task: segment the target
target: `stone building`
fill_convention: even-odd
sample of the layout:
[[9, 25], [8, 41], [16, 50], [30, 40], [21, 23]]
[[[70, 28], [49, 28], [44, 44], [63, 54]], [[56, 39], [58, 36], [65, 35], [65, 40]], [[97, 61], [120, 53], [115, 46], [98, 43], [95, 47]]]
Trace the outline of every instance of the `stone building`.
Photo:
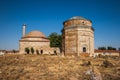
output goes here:
[[92, 21], [84, 18], [82, 17], [75, 16], [77, 17], [73, 17], [68, 20], [67, 20], [63, 22], [63, 27], [64, 25], [62, 32], [62, 52], [66, 55], [75, 55], [79, 56], [81, 54], [88, 53], [86, 54], [93, 55], [94, 53], [94, 30], [92, 26]]
[[50, 40], [47, 38], [46, 37], [42, 32], [38, 31], [34, 30], [36, 31], [32, 31], [27, 34], [26, 33], [26, 25], [23, 25], [23, 35], [21, 39], [20, 41], [19, 39], [19, 51], [21, 54], [25, 53], [25, 48], [27, 48], [31, 49], [33, 46], [34, 51], [35, 49], [35, 53], [36, 55], [36, 50], [40, 51], [39, 52], [39, 54], [49, 54], [60, 53], [60, 52], [59, 48], [54, 48], [56, 47], [51, 48], [50, 45]]

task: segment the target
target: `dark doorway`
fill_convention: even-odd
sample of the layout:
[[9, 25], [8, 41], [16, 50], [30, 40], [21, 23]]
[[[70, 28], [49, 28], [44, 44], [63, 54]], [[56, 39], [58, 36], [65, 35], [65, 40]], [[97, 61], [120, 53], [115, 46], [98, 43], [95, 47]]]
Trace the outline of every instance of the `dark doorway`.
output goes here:
[[55, 51], [54, 49], [54, 54], [57, 55], [56, 49]]
[[86, 52], [86, 47], [83, 47], [83, 52]]
[[43, 50], [41, 50], [41, 54], [43, 54]]

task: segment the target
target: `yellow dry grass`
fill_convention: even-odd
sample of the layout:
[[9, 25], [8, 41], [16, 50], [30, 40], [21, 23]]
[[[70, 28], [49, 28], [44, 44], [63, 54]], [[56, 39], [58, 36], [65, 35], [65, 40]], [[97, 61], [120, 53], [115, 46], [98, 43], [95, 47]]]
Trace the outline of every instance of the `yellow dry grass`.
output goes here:
[[[120, 78], [120, 59], [114, 60], [116, 59], [110, 58], [107, 59], [107, 60], [114, 64], [114, 67], [110, 67], [106, 68], [101, 66], [102, 62], [106, 59], [102, 58], [92, 58], [86, 57], [88, 58], [76, 57], [67, 56], [65, 57], [56, 56], [42, 55], [29, 55], [11, 54], [7, 54], [9, 55], [1, 56], [0, 57], [0, 80], [90, 80], [91, 76], [92, 75], [87, 75], [85, 74], [87, 70], [88, 70], [92, 67], [95, 67], [93, 68], [92, 68], [95, 73], [102, 76], [102, 80], [118, 80], [116, 79]], [[90, 61], [91, 63], [91, 65], [83, 65]]]

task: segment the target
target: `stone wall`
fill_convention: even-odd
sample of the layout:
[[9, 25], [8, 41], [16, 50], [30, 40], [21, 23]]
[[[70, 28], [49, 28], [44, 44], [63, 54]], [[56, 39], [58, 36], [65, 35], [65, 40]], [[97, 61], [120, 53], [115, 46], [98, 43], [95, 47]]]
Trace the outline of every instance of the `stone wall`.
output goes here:
[[25, 53], [25, 48], [29, 47], [27, 48], [29, 48], [33, 47], [35, 50], [39, 48], [40, 47], [49, 47], [49, 44], [51, 43], [47, 42], [28, 42], [24, 41], [26, 42], [20, 42], [20, 50], [19, 48], [20, 52], [21, 53]]
[[26, 42], [23, 41], [21, 43], [20, 41], [20, 45], [19, 49], [20, 47], [19, 51], [20, 49], [20, 54], [25, 54], [26, 52], [25, 53], [25, 48], [27, 48], [31, 49], [31, 47], [33, 47], [35, 51], [34, 53], [36, 54], [36, 50], [40, 51], [39, 52], [39, 54], [52, 54], [56, 53], [59, 54], [60, 52], [59, 48], [53, 47], [51, 49], [50, 44], [50, 42], [28, 42], [24, 41]]

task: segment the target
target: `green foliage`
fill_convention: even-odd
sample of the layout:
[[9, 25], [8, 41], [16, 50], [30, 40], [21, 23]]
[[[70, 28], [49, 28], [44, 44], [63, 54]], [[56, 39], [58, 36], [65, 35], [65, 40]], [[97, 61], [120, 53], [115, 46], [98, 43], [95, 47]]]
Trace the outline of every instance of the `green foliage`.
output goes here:
[[14, 51], [13, 49], [13, 53], [16, 53], [15, 49]]
[[26, 47], [25, 50], [25, 51], [28, 55], [30, 51], [28, 47]]
[[106, 47], [98, 47], [98, 50], [106, 50]]
[[107, 50], [116, 50], [116, 48], [109, 46], [108, 45]]
[[107, 48], [105, 47], [98, 47], [98, 50], [116, 50], [116, 48], [109, 46]]
[[31, 49], [31, 53], [34, 54], [34, 50], [32, 46]]
[[60, 35], [55, 32], [53, 33], [51, 33], [48, 38], [50, 39], [50, 46], [53, 47], [57, 47], [61, 48], [62, 46], [62, 35]]
[[118, 51], [120, 51], [120, 48], [118, 48]]

